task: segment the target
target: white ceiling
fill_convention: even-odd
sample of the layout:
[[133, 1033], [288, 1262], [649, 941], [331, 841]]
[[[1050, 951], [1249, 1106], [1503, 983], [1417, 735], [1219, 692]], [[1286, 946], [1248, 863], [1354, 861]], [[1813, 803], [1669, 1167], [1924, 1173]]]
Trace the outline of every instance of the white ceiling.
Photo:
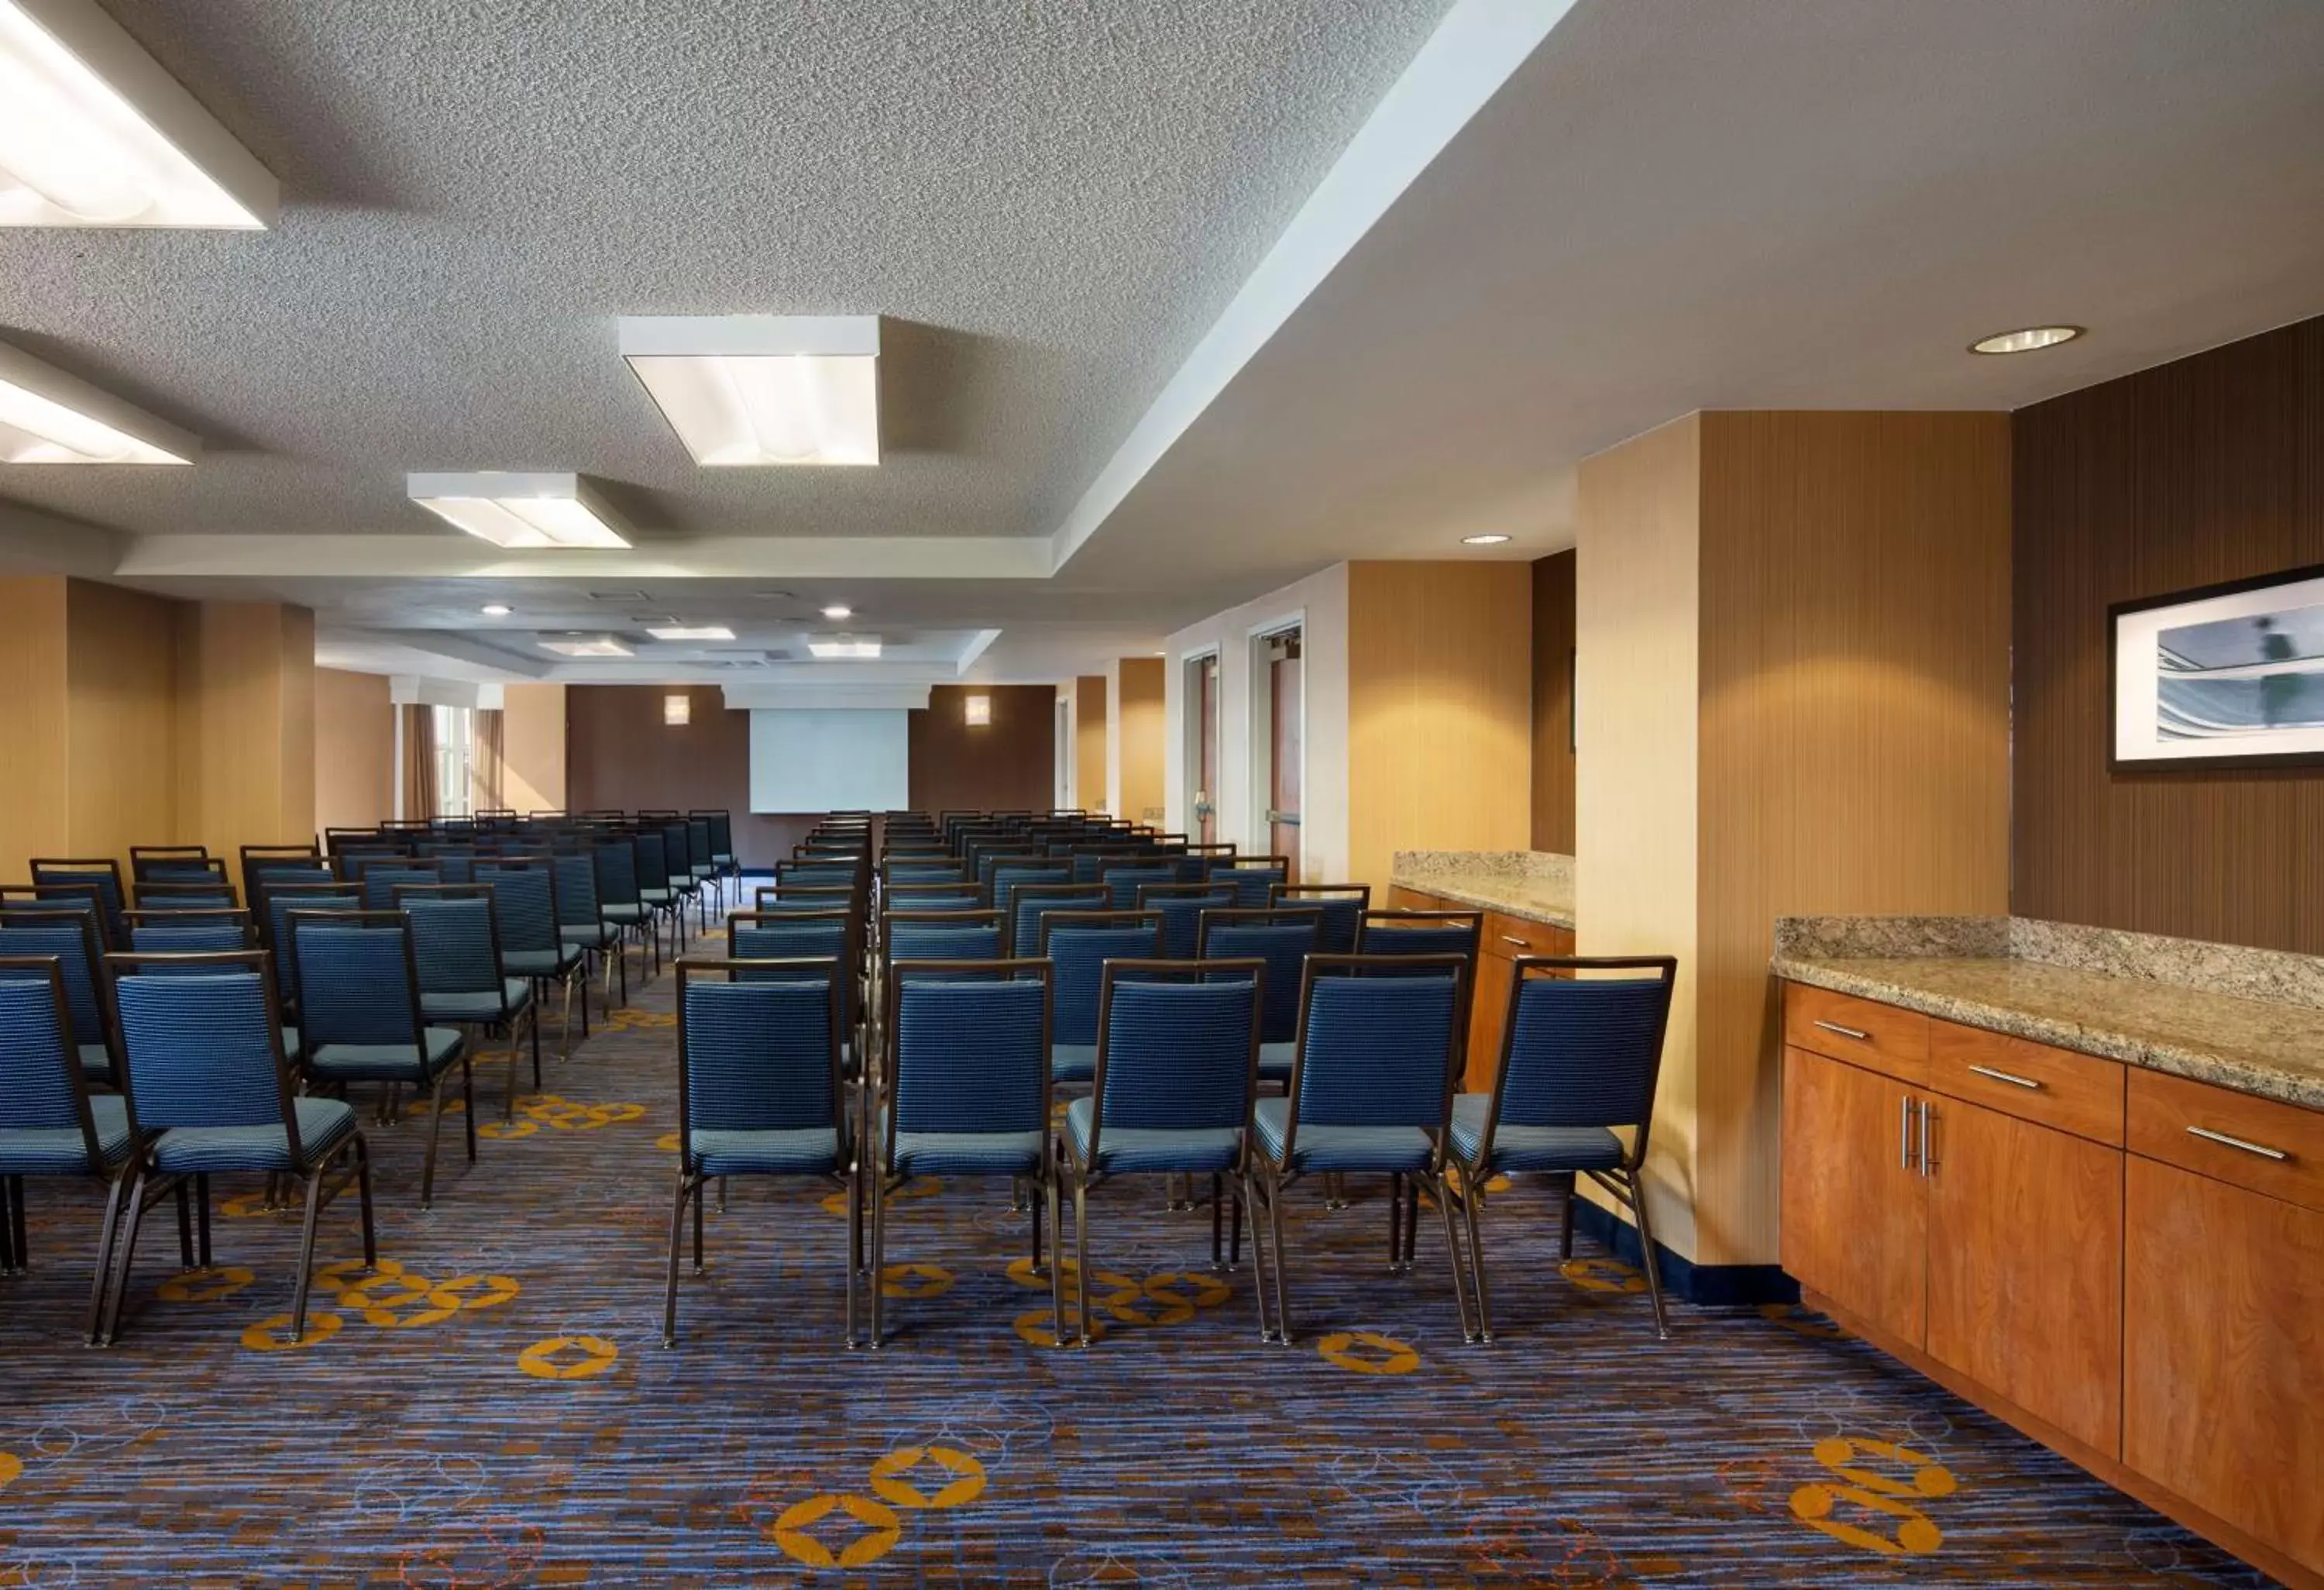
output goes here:
[[[206, 437], [195, 470], [0, 469], [0, 495], [128, 535], [88, 538], [84, 559], [175, 595], [271, 595], [316, 606], [330, 658], [394, 668], [431, 654], [455, 677], [538, 674], [532, 631], [637, 628], [643, 616], [729, 622], [761, 649], [793, 644], [832, 599], [943, 676], [990, 629], [968, 677], [1053, 679], [1146, 650], [1185, 622], [1345, 556], [1461, 556], [1460, 533], [1504, 531], [1525, 557], [1570, 544], [1573, 462], [1695, 407], [2011, 407], [2324, 310], [2324, 5], [2310, 0], [1217, 0], [1157, 5], [628, 4], [492, 8], [440, 0], [253, 0], [231, 8], [111, 0], [118, 16], [284, 180], [283, 221], [270, 234], [0, 233], [0, 335]], [[617, 313], [883, 312], [887, 460], [876, 470], [696, 471], [613, 350]], [[406, 468], [581, 468], [642, 529], [636, 554], [509, 556], [437, 526], [400, 495]], [[2081, 343], [2007, 360], [1968, 356], [1971, 337], [2053, 319], [2089, 325]], [[16, 532], [18, 555], [54, 558], [78, 532]], [[613, 677], [639, 664], [582, 664], [550, 677]]]

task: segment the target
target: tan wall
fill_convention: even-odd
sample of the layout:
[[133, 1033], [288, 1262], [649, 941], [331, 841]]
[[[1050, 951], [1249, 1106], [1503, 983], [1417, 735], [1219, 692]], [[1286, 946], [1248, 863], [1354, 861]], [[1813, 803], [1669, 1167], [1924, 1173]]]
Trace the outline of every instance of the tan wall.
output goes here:
[[67, 581], [60, 576], [0, 577], [0, 883], [17, 883], [29, 881], [28, 862], [33, 857], [63, 855], [70, 850], [70, 763], [69, 744]]
[[1130, 658], [1120, 660], [1107, 728], [1113, 753], [1110, 759], [1119, 769], [1119, 783], [1109, 804], [1115, 816], [1135, 822], [1160, 826], [1165, 819], [1165, 664], [1160, 658]]
[[511, 684], [503, 689], [503, 804], [521, 812], [567, 809], [566, 687], [560, 684]]
[[207, 845], [214, 855], [236, 858], [243, 845], [307, 842], [316, 835], [313, 620], [308, 610], [267, 603], [204, 603], [185, 612], [179, 633], [179, 798], [180, 839]]
[[390, 681], [387, 677], [318, 668], [315, 672], [315, 814], [317, 828], [374, 827], [393, 815], [395, 726]]
[[129, 589], [75, 579], [67, 587], [71, 846], [76, 857], [114, 856], [126, 867], [131, 846], [177, 843], [180, 820], [171, 764], [176, 741], [176, 625], [187, 605]]
[[1526, 563], [1354, 562], [1349, 565], [1347, 674], [1349, 711], [1348, 770], [1350, 879], [1385, 892], [1397, 848], [1509, 850], [1528, 848], [1531, 836], [1532, 575]]
[[1074, 681], [1075, 738], [1075, 800], [1085, 809], [1103, 809], [1107, 798], [1107, 679], [1102, 676], [1082, 676]]
[[1572, 673], [1574, 658], [1575, 594], [1575, 553], [1570, 550], [1533, 562], [1534, 634], [1532, 848], [1570, 855], [1574, 848], [1574, 745]]

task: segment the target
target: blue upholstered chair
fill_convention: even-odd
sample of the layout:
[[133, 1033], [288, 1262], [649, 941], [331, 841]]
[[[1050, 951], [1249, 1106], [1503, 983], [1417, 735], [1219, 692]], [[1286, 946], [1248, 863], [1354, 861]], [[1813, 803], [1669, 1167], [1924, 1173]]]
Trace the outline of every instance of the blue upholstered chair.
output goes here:
[[1315, 911], [1318, 918], [1317, 951], [1329, 954], [1357, 953], [1363, 920], [1370, 907], [1370, 887], [1363, 884], [1303, 884], [1277, 883], [1270, 886], [1268, 904], [1272, 909], [1305, 909]]
[[[1260, 961], [1235, 963], [1115, 959], [1102, 966], [1092, 1094], [1069, 1102], [1056, 1148], [1058, 1179], [1073, 1194], [1076, 1239], [1076, 1276], [1090, 1277], [1086, 1199], [1090, 1188], [1117, 1174], [1212, 1177], [1213, 1269], [1222, 1267], [1221, 1201], [1231, 1181], [1236, 1257], [1240, 1252], [1246, 1130], [1256, 1096], [1259, 1026], [1266, 968]], [[1080, 1341], [1091, 1344], [1087, 1284], [1076, 1287]], [[1239, 975], [1232, 981], [1217, 980], [1217, 973], [1230, 968]]]
[[[687, 1207], [694, 1211], [694, 1272], [703, 1272], [704, 1193], [708, 1180], [736, 1176], [803, 1176], [835, 1180], [845, 1192], [848, 1214], [844, 1340], [851, 1349], [857, 1342], [856, 1280], [862, 1252], [860, 1169], [842, 1068], [852, 977], [838, 957], [678, 962], [677, 973], [680, 1133], [679, 1168], [671, 1227], [663, 1345], [675, 1345], [680, 1245]], [[789, 922], [758, 930], [779, 934], [815, 931], [819, 924]]]
[[100, 903], [106, 945], [114, 946], [124, 942], [121, 914], [127, 905], [118, 862], [109, 857], [91, 859], [32, 859], [29, 864], [31, 881], [36, 885], [76, 885], [96, 890]]
[[711, 821], [706, 815], [696, 813], [689, 815], [686, 820], [687, 834], [687, 853], [690, 872], [698, 885], [723, 895], [722, 869], [714, 859]]
[[290, 957], [287, 917], [291, 911], [352, 911], [364, 910], [360, 888], [337, 884], [270, 884], [262, 899], [258, 921], [263, 940], [273, 954], [276, 987], [284, 1003], [286, 1014], [295, 1012], [298, 998], [296, 966]]
[[[475, 864], [475, 882], [493, 891], [496, 929], [500, 936], [503, 963], [506, 975], [530, 980], [536, 1006], [545, 1007], [552, 985], [563, 991], [559, 1043], [561, 1058], [570, 1060], [572, 1047], [572, 1005], [576, 986], [581, 987], [586, 1006], [586, 962], [580, 947], [567, 944], [560, 925], [555, 874], [548, 858], [480, 858]], [[538, 1063], [539, 1023], [535, 1021], [533, 1041]]]
[[[883, 1276], [890, 1184], [925, 1176], [1003, 1177], [1033, 1183], [1031, 1253], [1036, 1270], [1045, 1262], [1041, 1208], [1046, 1198], [1053, 1234], [1056, 1225], [1058, 1189], [1047, 1145], [1050, 1108], [1050, 968], [1045, 961], [1019, 960], [977, 962], [899, 960], [891, 966], [886, 992], [886, 1056], [872, 1170], [872, 1345], [884, 1343]], [[1050, 1262], [1054, 1342], [1065, 1345], [1060, 1266]]]
[[678, 897], [670, 885], [665, 836], [659, 828], [648, 827], [634, 831], [628, 837], [633, 852], [637, 897], [646, 909], [655, 970], [659, 970], [662, 957], [661, 930], [664, 919], [669, 923], [673, 957], [683, 929], [678, 918]]
[[684, 918], [688, 906], [696, 909], [698, 923], [706, 929], [708, 917], [702, 911], [705, 878], [694, 871], [692, 827], [688, 820], [673, 812], [659, 821], [670, 891], [676, 903], [678, 932], [678, 944], [682, 948], [685, 937]]
[[591, 957], [604, 962], [604, 986], [602, 1000], [610, 1013], [613, 994], [613, 966], [607, 952], [618, 953], [619, 930], [604, 921], [597, 890], [595, 857], [584, 852], [570, 850], [552, 853], [549, 859], [554, 880], [554, 902], [562, 948], [582, 960], [581, 995], [582, 1036], [586, 1039], [591, 1032], [587, 986], [593, 976]]
[[1063, 859], [1011, 856], [996, 860], [989, 892], [990, 904], [1004, 913], [1004, 920], [1013, 920], [1013, 892], [1019, 887], [1030, 884], [1051, 884], [1070, 883], [1070, 865]]
[[0, 909], [0, 957], [56, 957], [68, 1003], [69, 1032], [87, 1080], [117, 1086], [121, 1075], [106, 1017], [106, 975], [97, 913], [84, 898], [73, 911]]
[[853, 917], [862, 898], [853, 888], [833, 885], [807, 885], [783, 883], [760, 886], [754, 891], [753, 910], [761, 912], [776, 911], [843, 912]]
[[185, 846], [133, 846], [129, 848], [130, 874], [133, 883], [158, 877], [181, 877], [189, 873], [224, 874], [224, 860], [211, 857], [206, 846], [197, 844]]
[[1162, 917], [1164, 956], [1173, 959], [1194, 959], [1199, 956], [1201, 916], [1206, 911], [1235, 909], [1235, 896], [1231, 890], [1181, 882], [1164, 884], [1148, 884], [1139, 888], [1136, 909], [1157, 912]]
[[287, 916], [288, 957], [298, 969], [302, 994], [298, 1067], [313, 1086], [344, 1098], [350, 1084], [383, 1084], [377, 1119], [384, 1125], [397, 1119], [402, 1086], [431, 1095], [432, 1105], [420, 1190], [420, 1207], [431, 1208], [447, 1079], [456, 1064], [461, 1077], [468, 1161], [476, 1158], [473, 1081], [466, 1036], [457, 1028], [428, 1025], [424, 1018], [410, 919], [403, 911], [311, 912], [295, 909]]
[[0, 957], [0, 1274], [21, 1273], [31, 1266], [24, 1184], [26, 1177], [88, 1176], [106, 1185], [106, 1196], [86, 1336], [92, 1345], [99, 1340], [123, 1185], [121, 1173], [130, 1160], [135, 1127], [124, 1095], [91, 1095], [73, 1038], [69, 998], [58, 957]]
[[884, 914], [881, 941], [884, 960], [890, 968], [899, 960], [995, 962], [1004, 955], [1004, 932], [998, 911], [978, 910], [942, 911], [890, 911]]
[[1238, 906], [1243, 909], [1264, 909], [1268, 905], [1273, 886], [1289, 882], [1289, 861], [1284, 856], [1247, 856], [1231, 859], [1231, 865], [1211, 864], [1203, 881], [1235, 890]]
[[1233, 865], [1238, 847], [1231, 843], [1191, 843], [1176, 859], [1182, 883], [1195, 883], [1206, 882], [1211, 873], [1218, 867]]
[[742, 871], [733, 842], [731, 814], [726, 809], [697, 809], [689, 814], [689, 818], [705, 820], [708, 826], [711, 863], [717, 875], [733, 883], [739, 891]]
[[627, 1005], [627, 954], [622, 940], [628, 935], [636, 933], [642, 949], [651, 930], [650, 908], [644, 902], [639, 883], [634, 845], [627, 837], [604, 840], [591, 846], [601, 920], [615, 936], [613, 957], [619, 970], [620, 1003]]
[[[240, 854], [244, 899], [254, 902], [262, 898], [268, 883], [332, 883], [343, 881], [338, 864], [310, 844], [302, 846], [243, 846]], [[344, 874], [346, 881], [355, 881], [356, 874], [351, 870]]]
[[1106, 864], [1115, 859], [1136, 860], [1145, 854], [1139, 849], [1113, 845], [1076, 846], [1071, 850], [1072, 881], [1078, 883], [1098, 883]]
[[881, 873], [883, 883], [890, 887], [899, 884], [933, 883], [957, 884], [966, 882], [965, 870], [955, 861], [946, 858], [905, 858], [892, 855], [882, 863]]
[[1290, 1183], [1309, 1173], [1375, 1174], [1390, 1178], [1391, 1252], [1398, 1266], [1408, 1266], [1419, 1190], [1431, 1191], [1442, 1214], [1464, 1339], [1471, 1339], [1463, 1266], [1444, 1183], [1455, 1072], [1460, 1051], [1467, 964], [1458, 957], [1389, 958], [1310, 955], [1304, 972], [1296, 1062], [1287, 1095], [1257, 1101], [1250, 1188], [1262, 1286], [1271, 1240], [1276, 1308], [1275, 1340], [1292, 1341], [1281, 1198]]
[[[528, 979], [509, 976], [502, 963], [493, 897], [489, 887], [474, 885], [405, 886], [392, 904], [409, 914], [424, 1019], [431, 1025], [463, 1027], [475, 1031], [504, 1031], [510, 1039], [504, 1120], [512, 1121], [522, 1039], [530, 1027], [537, 1039], [538, 1010]], [[534, 1087], [541, 1086], [536, 1046]]]
[[134, 1176], [102, 1341], [115, 1339], [143, 1213], [163, 1194], [178, 1195], [182, 1224], [189, 1181], [198, 1206], [198, 1249], [182, 1255], [188, 1265], [211, 1263], [208, 1177], [227, 1171], [300, 1179], [307, 1189], [300, 1271], [291, 1313], [291, 1340], [302, 1339], [320, 1209], [352, 1184], [359, 1187], [364, 1264], [376, 1263], [368, 1154], [352, 1107], [341, 1100], [294, 1096], [265, 955], [254, 950], [206, 957], [204, 969], [172, 963], [170, 975], [151, 975], [145, 956], [120, 953], [106, 957], [130, 1095], [135, 1100]]
[[[1042, 919], [1052, 911], [1102, 911], [1109, 908], [1111, 894], [1101, 883], [1076, 883], [1060, 881], [1045, 883], [1020, 883], [1012, 890], [1010, 909], [1007, 919], [1010, 952], [1028, 956], [1039, 954]], [[954, 908], [945, 905], [921, 907], [916, 902], [913, 909], [949, 910]]]
[[448, 882], [442, 874], [438, 859], [432, 858], [401, 858], [391, 863], [375, 863], [364, 867], [361, 876], [361, 888], [365, 909], [374, 911], [393, 909], [397, 891], [409, 887], [442, 885]]
[[1310, 909], [1283, 911], [1239, 908], [1203, 911], [1198, 920], [1197, 956], [1202, 959], [1261, 960], [1267, 966], [1259, 1065], [1262, 1081], [1287, 1086], [1295, 1066], [1304, 965], [1316, 950], [1319, 917]]
[[149, 911], [235, 909], [240, 904], [231, 883], [220, 874], [209, 874], [207, 880], [171, 876], [165, 868], [158, 875], [136, 879], [130, 887], [136, 910]]
[[1114, 911], [1073, 912], [1051, 911], [1041, 915], [1038, 954], [1053, 966], [1052, 1077], [1055, 1084], [1084, 1084], [1093, 1077], [1098, 1050], [1101, 1000], [1108, 963], [1117, 960], [1150, 961], [1162, 956], [1162, 924], [1158, 913]]
[[145, 955], [206, 954], [256, 948], [257, 932], [249, 914], [236, 908], [202, 910], [130, 911], [123, 914], [126, 948]]
[[[1563, 1185], [1562, 1252], [1571, 1258], [1576, 1178], [1586, 1175], [1614, 1195], [1635, 1216], [1658, 1336], [1668, 1339], [1668, 1324], [1641, 1176], [1677, 966], [1673, 957], [1517, 957], [1492, 1092], [1454, 1099], [1450, 1153], [1460, 1173], [1452, 1193], [1467, 1225], [1481, 1340], [1492, 1339], [1481, 1235], [1486, 1182], [1498, 1172], [1548, 1175]], [[1612, 1129], [1633, 1129], [1627, 1146]]]
[[[907, 913], [981, 911], [990, 906], [989, 897], [980, 886], [963, 883], [894, 883], [883, 889], [881, 896], [882, 912]], [[1038, 885], [1019, 885], [1019, 897], [1026, 890], [1042, 887]]]

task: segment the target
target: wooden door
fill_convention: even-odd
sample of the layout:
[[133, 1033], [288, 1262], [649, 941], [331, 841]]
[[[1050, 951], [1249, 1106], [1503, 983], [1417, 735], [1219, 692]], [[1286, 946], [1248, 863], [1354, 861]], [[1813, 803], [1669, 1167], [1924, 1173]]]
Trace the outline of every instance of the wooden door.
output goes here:
[[1304, 672], [1299, 633], [1293, 632], [1272, 641], [1269, 649], [1271, 744], [1270, 748], [1269, 832], [1271, 852], [1289, 859], [1288, 877], [1296, 881], [1303, 876], [1300, 864]]
[[1474, 978], [1462, 1092], [1489, 1094], [1499, 1061], [1507, 1013], [1514, 980], [1514, 965], [1509, 959], [1495, 954], [1480, 953], [1473, 959]]
[[1217, 843], [1217, 811], [1220, 730], [1218, 657], [1214, 654], [1194, 660], [1195, 688], [1193, 693], [1197, 703], [1197, 751], [1194, 768], [1196, 786], [1191, 806], [1196, 842], [1206, 844]]
[[1917, 1347], [1925, 1336], [1927, 1185], [1911, 1160], [1914, 1095], [1899, 1082], [1794, 1047], [1785, 1051], [1784, 1068], [1781, 1239], [1783, 1265], [1802, 1285]]
[[2134, 1155], [2127, 1166], [2124, 1455], [2127, 1466], [2324, 1576], [2324, 1210], [2311, 1209]]
[[1934, 1111], [1928, 1139], [1927, 1353], [2026, 1410], [2108, 1456], [2120, 1452], [2124, 1155], [2116, 1149], [1962, 1101], [1924, 1097], [1923, 1106]]

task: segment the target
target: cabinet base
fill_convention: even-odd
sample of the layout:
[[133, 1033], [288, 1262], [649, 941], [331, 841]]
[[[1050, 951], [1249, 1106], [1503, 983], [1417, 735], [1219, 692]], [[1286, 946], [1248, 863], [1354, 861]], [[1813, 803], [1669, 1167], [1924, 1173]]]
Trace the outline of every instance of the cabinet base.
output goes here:
[[2324, 1590], [2324, 1576], [2126, 1467], [2124, 1464], [2063, 1432], [1812, 1291], [1802, 1291], [1800, 1300], [1806, 1307], [1826, 1314], [1850, 1333], [2116, 1488], [2294, 1590]]

